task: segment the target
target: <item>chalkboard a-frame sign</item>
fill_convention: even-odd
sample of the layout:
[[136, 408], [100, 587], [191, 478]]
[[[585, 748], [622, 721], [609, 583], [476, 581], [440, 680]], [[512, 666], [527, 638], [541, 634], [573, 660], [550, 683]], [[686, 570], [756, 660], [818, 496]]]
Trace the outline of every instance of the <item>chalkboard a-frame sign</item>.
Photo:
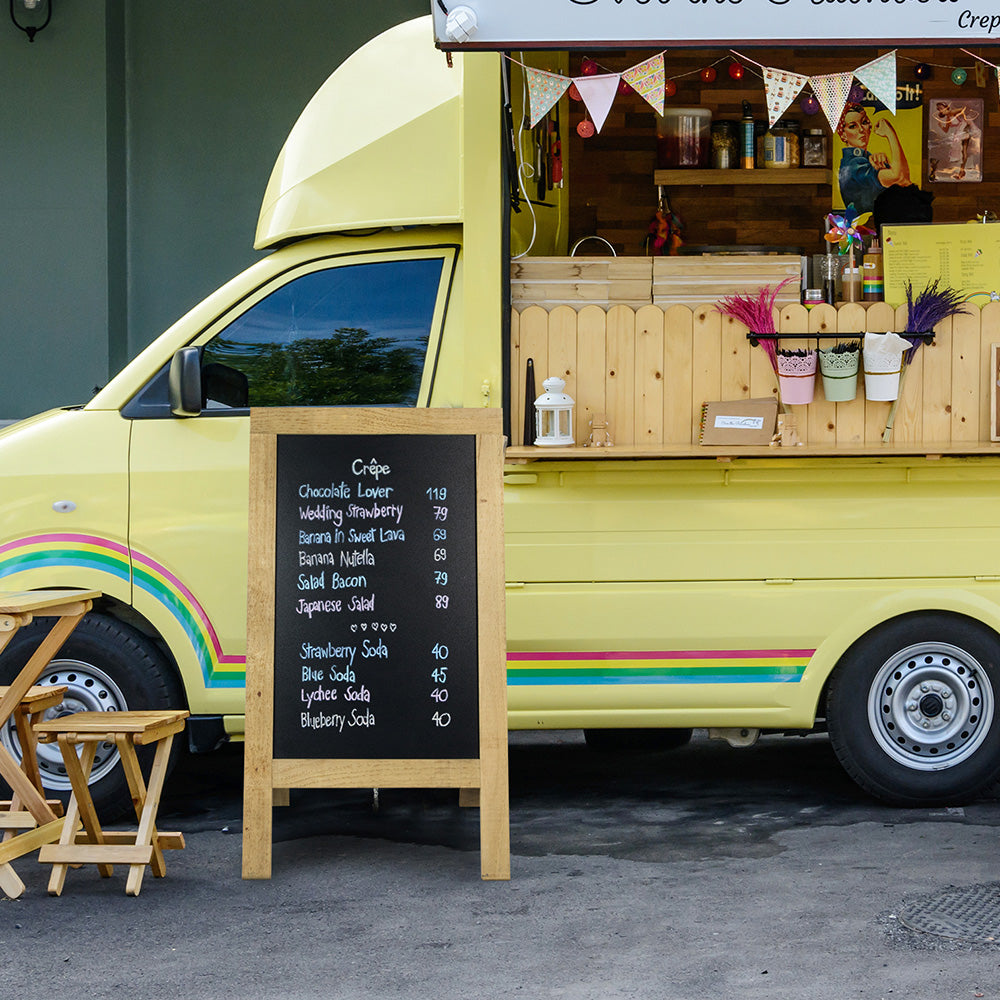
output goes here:
[[502, 498], [503, 437], [497, 409], [251, 409], [250, 518], [243, 878], [271, 877], [272, 804], [286, 789], [311, 787], [451, 787], [479, 793], [482, 878], [510, 878], [509, 845]]

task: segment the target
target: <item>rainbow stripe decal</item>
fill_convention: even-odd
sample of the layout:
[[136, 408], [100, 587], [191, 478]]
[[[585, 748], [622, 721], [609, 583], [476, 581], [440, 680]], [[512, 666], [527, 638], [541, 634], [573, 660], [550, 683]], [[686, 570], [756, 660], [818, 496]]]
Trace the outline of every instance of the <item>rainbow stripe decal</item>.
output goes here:
[[507, 682], [510, 686], [663, 684], [799, 683], [815, 650], [694, 650], [688, 651], [508, 652]]
[[120, 543], [96, 536], [80, 534], [52, 533], [27, 537], [0, 546], [0, 579], [20, 572], [53, 566], [78, 568], [102, 572], [144, 591], [160, 604], [176, 621], [188, 637], [200, 666], [206, 688], [244, 687], [245, 681], [245, 656], [225, 654], [207, 613], [188, 588], [162, 565], [145, 555]]

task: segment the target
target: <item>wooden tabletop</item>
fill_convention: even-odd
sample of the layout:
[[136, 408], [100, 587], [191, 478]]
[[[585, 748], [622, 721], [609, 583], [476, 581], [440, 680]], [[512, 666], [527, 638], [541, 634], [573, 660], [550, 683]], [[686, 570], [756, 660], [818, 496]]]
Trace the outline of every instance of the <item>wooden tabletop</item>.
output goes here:
[[103, 595], [100, 591], [77, 589], [67, 589], [65, 590], [50, 590], [7, 592], [0, 591], [0, 614], [18, 614], [38, 612], [44, 609], [55, 609], [61, 606], [77, 602], [97, 599]]

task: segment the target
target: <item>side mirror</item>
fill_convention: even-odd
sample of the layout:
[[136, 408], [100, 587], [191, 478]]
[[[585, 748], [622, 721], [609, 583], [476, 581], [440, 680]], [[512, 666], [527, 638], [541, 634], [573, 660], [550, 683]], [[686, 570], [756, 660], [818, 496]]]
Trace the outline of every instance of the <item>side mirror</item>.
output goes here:
[[168, 381], [170, 410], [176, 417], [192, 417], [201, 415], [203, 403], [200, 350], [195, 347], [186, 347], [180, 349], [174, 354], [170, 365]]

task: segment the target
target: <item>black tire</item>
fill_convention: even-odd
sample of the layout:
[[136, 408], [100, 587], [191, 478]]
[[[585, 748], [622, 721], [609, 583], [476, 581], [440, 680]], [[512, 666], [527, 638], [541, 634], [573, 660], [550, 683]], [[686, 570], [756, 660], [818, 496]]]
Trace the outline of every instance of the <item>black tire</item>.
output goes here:
[[692, 737], [692, 729], [585, 729], [584, 736], [588, 748], [600, 752], [625, 753], [646, 753], [666, 751], [677, 749], [689, 743]]
[[831, 743], [842, 766], [862, 788], [886, 802], [910, 807], [967, 803], [1000, 779], [1000, 718], [997, 711], [1000, 694], [1000, 636], [979, 622], [946, 613], [920, 613], [893, 620], [856, 642], [844, 656], [832, 675], [827, 700], [827, 719]]
[[[95, 613], [87, 614], [61, 648], [37, 683], [66, 685], [69, 689], [62, 705], [46, 714], [55, 717], [78, 711], [118, 711], [184, 707], [182, 691], [176, 677], [154, 645], [137, 631], [113, 618]], [[122, 768], [118, 764], [118, 751], [110, 744], [102, 744], [97, 753], [90, 783], [95, 804], [102, 818], [114, 819], [132, 810], [131, 797]], [[8, 683], [27, 661], [52, 624], [52, 619], [39, 619], [20, 629], [0, 658], [0, 683]], [[38, 746], [40, 771], [48, 795], [68, 801], [70, 785], [56, 744]], [[0, 740], [20, 761], [20, 745], [12, 722], [0, 731]], [[184, 740], [174, 739], [171, 764], [175, 761]], [[138, 755], [146, 770], [152, 755], [141, 749]]]

